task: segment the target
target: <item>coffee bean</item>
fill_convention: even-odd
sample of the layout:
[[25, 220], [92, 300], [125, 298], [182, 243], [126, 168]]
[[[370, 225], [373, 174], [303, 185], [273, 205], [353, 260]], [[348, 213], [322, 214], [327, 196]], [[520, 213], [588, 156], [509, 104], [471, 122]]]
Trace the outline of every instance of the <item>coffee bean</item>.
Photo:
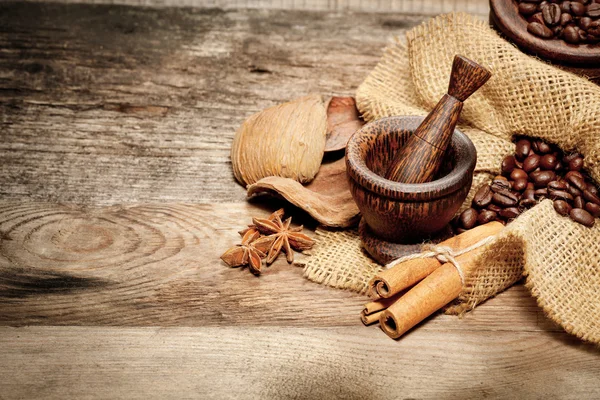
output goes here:
[[520, 161], [516, 159], [515, 160], [515, 168], [522, 169], [523, 165], [522, 161]]
[[569, 185], [567, 189], [567, 192], [571, 194], [573, 197], [582, 196], [582, 192], [575, 187], [571, 185]]
[[572, 195], [565, 191], [554, 190], [550, 190], [548, 193], [550, 199], [555, 200], [562, 200], [570, 202], [574, 199]]
[[584, 209], [580, 208], [574, 208], [570, 211], [569, 215], [572, 220], [581, 224], [588, 227], [592, 227], [594, 225], [595, 221], [594, 217], [590, 213]]
[[534, 194], [536, 198], [547, 197], [548, 195], [548, 189], [546, 188], [539, 188], [541, 189], [536, 189], [534, 192]]
[[573, 174], [568, 177], [567, 180], [570, 185], [576, 188], [581, 191], [587, 190], [587, 184], [583, 178], [584, 177], [578, 176]]
[[558, 161], [555, 168], [555, 171], [561, 171], [563, 169], [563, 165], [561, 161]]
[[541, 140], [536, 140], [532, 142], [532, 149], [537, 153], [541, 155], [545, 154], [551, 151], [550, 146]]
[[538, 202], [534, 199], [521, 199], [519, 202], [519, 206], [523, 207], [524, 208], [530, 208], [536, 205], [537, 203]]
[[560, 25], [564, 27], [565, 26], [573, 21], [573, 17], [569, 14], [566, 12], [564, 12], [561, 14]]
[[535, 186], [535, 187], [540, 188], [545, 187], [549, 184], [548, 183], [556, 179], [556, 175], [554, 171], [542, 171], [534, 176], [533, 179]]
[[511, 207], [517, 205], [519, 198], [513, 193], [507, 190], [501, 190], [501, 191], [494, 193], [492, 197], [492, 202], [497, 205], [503, 207]]
[[531, 149], [531, 144], [529, 140], [525, 139], [520, 139], [516, 144], [515, 157], [517, 160], [522, 161], [527, 157]]
[[528, 182], [528, 180], [526, 179], [518, 179], [512, 182], [512, 189], [519, 192], [523, 191], [526, 189]]
[[545, 23], [543, 19], [543, 16], [541, 12], [537, 12], [529, 17], [527, 20], [527, 22], [532, 23], [538, 23], [542, 26], [545, 27]]
[[575, 152], [576, 153], [571, 153], [567, 155], [564, 156], [562, 161], [566, 164], [569, 164], [572, 160], [581, 156], [579, 153]]
[[459, 219], [461, 226], [465, 229], [471, 229], [476, 226], [477, 221], [478, 213], [475, 209], [471, 208], [469, 208], [465, 210], [460, 214]]
[[558, 160], [556, 156], [552, 154], [545, 154], [540, 160], [540, 167], [545, 170], [555, 170]]
[[561, 10], [563, 13], [563, 15], [570, 15], [570, 1], [563, 1], [560, 5]]
[[579, 40], [579, 36], [577, 28], [571, 25], [569, 25], [564, 28], [563, 34], [563, 38], [567, 43], [574, 44], [578, 44], [580, 39]]
[[509, 219], [513, 219], [519, 216], [521, 212], [520, 212], [518, 208], [514, 207], [510, 207], [500, 211], [499, 215], [503, 218]]
[[600, 21], [598, 20], [591, 22], [587, 28], [587, 33], [596, 37], [596, 40], [599, 36], [600, 38]]
[[530, 155], [524, 160], [523, 165], [523, 170], [528, 173], [532, 172], [540, 166], [541, 157], [540, 156], [536, 154], [531, 154], [533, 155]]
[[596, 18], [600, 17], [600, 4], [596, 3], [594, 3], [587, 6], [586, 14], [590, 17]]
[[534, 181], [536, 176], [537, 176], [542, 172], [541, 169], [537, 169], [529, 174], [528, 176], [531, 181]]
[[588, 184], [586, 190], [593, 194], [598, 195], [598, 188], [592, 184]]
[[587, 17], [583, 17], [581, 18], [580, 19], [578, 25], [581, 29], [583, 29], [587, 31], [589, 26], [592, 22], [593, 21], [591, 18]]
[[586, 190], [583, 191], [583, 197], [586, 201], [600, 205], [600, 197], [595, 194], [592, 193], [586, 189]]
[[593, 216], [597, 218], [600, 217], [600, 205], [594, 203], [588, 202], [585, 206], [585, 210], [587, 211]]
[[502, 210], [502, 208], [492, 203], [486, 208], [489, 210], [497, 213]]
[[573, 205], [574, 208], [584, 208], [585, 204], [585, 202], [582, 196], [578, 196], [574, 198]]
[[528, 179], [528, 175], [525, 171], [521, 169], [516, 168], [511, 172], [510, 177], [512, 180], [523, 179]]
[[557, 213], [563, 216], [567, 216], [570, 212], [572, 208], [566, 201], [562, 200], [555, 200], [553, 204], [555, 209]]
[[482, 225], [495, 220], [497, 217], [497, 213], [493, 211], [489, 210], [483, 210], [479, 215], [477, 221], [480, 225]]
[[516, 161], [514, 156], [510, 155], [504, 158], [501, 164], [501, 170], [503, 175], [510, 175], [510, 173], [514, 170]]
[[534, 183], [532, 182], [528, 182], [526, 189], [527, 190], [534, 190], [535, 188]]
[[566, 173], [564, 178], [568, 181], [571, 176], [578, 176], [579, 178], [584, 179], [584, 177], [582, 173], [578, 171], [570, 171]]
[[498, 192], [504, 190], [510, 190], [512, 189], [512, 185], [509, 181], [500, 179], [493, 179], [491, 186], [490, 184], [490, 189], [494, 192]]
[[535, 190], [531, 189], [527, 189], [523, 192], [522, 199], [526, 199], [535, 200]]
[[[546, 25], [550, 26], [558, 24], [560, 22], [561, 10], [559, 4], [550, 4], [542, 9], [542, 14], [543, 18]], [[588, 16], [590, 10], [588, 6]]]
[[538, 6], [536, 4], [530, 3], [520, 3], [518, 8], [519, 12], [525, 16], [528, 16], [534, 14], [537, 10]]
[[488, 206], [491, 202], [493, 194], [489, 185], [486, 184], [482, 186], [478, 190], [474, 196], [473, 201], [474, 205], [480, 208], [484, 208]]
[[566, 191], [568, 187], [568, 184], [564, 181], [560, 180], [557, 180], [549, 182], [548, 187], [549, 190], [557, 190]]
[[583, 42], [587, 41], [588, 37], [587, 32], [579, 28], [578, 29], [578, 34], [581, 42]]
[[581, 16], [585, 15], [586, 11], [586, 7], [583, 4], [576, 2], [571, 1], [570, 6], [570, 13], [574, 16]]
[[579, 171], [582, 169], [583, 165], [583, 158], [579, 157], [570, 161], [568, 165], [569, 170], [574, 171]]

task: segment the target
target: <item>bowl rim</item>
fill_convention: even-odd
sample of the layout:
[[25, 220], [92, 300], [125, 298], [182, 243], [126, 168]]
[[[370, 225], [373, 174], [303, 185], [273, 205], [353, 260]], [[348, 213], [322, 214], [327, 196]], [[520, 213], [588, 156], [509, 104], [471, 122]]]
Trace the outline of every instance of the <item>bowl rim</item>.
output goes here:
[[452, 171], [439, 179], [424, 183], [415, 184], [396, 182], [385, 178], [377, 174], [367, 167], [365, 160], [367, 149], [361, 147], [360, 144], [364, 136], [373, 135], [373, 131], [379, 128], [383, 123], [398, 120], [408, 121], [408, 129], [416, 129], [425, 118], [421, 116], [394, 116], [378, 119], [365, 125], [350, 137], [346, 150], [346, 162], [349, 178], [355, 181], [357, 185], [380, 196], [406, 201], [425, 201], [444, 197], [461, 189], [472, 180], [477, 158], [477, 152], [471, 140], [460, 129], [455, 129], [450, 146], [463, 148], [467, 156], [460, 160]]

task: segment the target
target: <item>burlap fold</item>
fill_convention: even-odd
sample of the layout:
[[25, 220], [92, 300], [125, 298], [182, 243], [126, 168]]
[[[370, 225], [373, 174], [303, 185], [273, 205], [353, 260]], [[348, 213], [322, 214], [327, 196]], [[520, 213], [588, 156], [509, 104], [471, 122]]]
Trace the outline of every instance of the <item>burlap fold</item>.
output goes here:
[[[559, 145], [565, 151], [578, 151], [585, 155], [585, 166], [596, 181], [600, 179], [600, 88], [585, 79], [563, 71], [522, 53], [515, 47], [498, 36], [486, 23], [466, 14], [449, 14], [434, 18], [408, 32], [405, 40], [396, 40], [385, 52], [381, 61], [357, 90], [357, 105], [367, 121], [394, 115], [425, 115], [446, 91], [453, 57], [459, 53], [489, 68], [493, 74], [491, 79], [465, 103], [459, 127], [473, 140], [478, 152], [474, 189], [498, 172], [502, 157], [514, 151], [511, 139], [515, 133], [538, 137]], [[585, 340], [600, 344], [600, 223], [589, 229], [555, 214], [551, 201], [545, 201], [522, 215], [503, 230], [494, 243], [490, 244], [479, 258], [474, 273], [467, 277], [466, 285], [456, 304], [448, 310], [459, 313], [470, 309], [518, 281], [523, 275], [527, 276], [526, 284], [548, 316], [569, 332]], [[368, 281], [379, 268], [364, 255], [355, 232], [327, 232], [306, 266], [306, 277], [334, 286], [364, 291]], [[353, 270], [339, 281], [340, 268]], [[324, 262], [324, 253], [332, 262]]]

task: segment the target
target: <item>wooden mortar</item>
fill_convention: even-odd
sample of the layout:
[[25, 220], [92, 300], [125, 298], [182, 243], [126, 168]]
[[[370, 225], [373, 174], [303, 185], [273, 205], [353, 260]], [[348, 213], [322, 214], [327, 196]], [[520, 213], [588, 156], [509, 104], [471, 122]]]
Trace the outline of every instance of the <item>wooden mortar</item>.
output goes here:
[[350, 138], [346, 152], [346, 162], [351, 192], [373, 237], [367, 249], [378, 260], [377, 239], [382, 247], [389, 243], [415, 243], [432, 234], [441, 230], [447, 225], [466, 197], [470, 188], [477, 157], [474, 145], [466, 135], [455, 128], [448, 151], [442, 161], [441, 169], [434, 181], [416, 184], [396, 182], [383, 178], [393, 156], [401, 148], [423, 121], [423, 117], [410, 116], [384, 118], [366, 125]]

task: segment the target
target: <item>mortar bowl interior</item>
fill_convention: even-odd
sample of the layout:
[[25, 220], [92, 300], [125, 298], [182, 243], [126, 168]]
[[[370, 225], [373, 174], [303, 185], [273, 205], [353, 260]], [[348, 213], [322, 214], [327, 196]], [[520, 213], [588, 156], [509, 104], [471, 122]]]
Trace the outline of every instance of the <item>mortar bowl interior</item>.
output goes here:
[[350, 187], [354, 199], [371, 231], [377, 236], [387, 241], [398, 243], [414, 243], [444, 228], [452, 218], [466, 198], [472, 183], [472, 179], [477, 157], [474, 145], [465, 134], [456, 129], [439, 173], [433, 181], [417, 184], [404, 183], [388, 180], [383, 177], [393, 157], [424, 119], [423, 117], [410, 116], [406, 117], [390, 117], [377, 120], [364, 126], [350, 138], [346, 151], [346, 161]]

